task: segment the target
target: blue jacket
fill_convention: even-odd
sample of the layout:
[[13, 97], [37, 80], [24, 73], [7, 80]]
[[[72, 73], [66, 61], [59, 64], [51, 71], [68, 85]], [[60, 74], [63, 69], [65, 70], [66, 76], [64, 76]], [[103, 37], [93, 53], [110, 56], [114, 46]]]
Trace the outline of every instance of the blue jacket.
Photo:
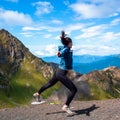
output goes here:
[[68, 70], [72, 69], [73, 65], [73, 63], [72, 54], [73, 54], [71, 49], [67, 46], [59, 46], [58, 49], [60, 53], [60, 56], [59, 57], [61, 58], [59, 66], [59, 68], [64, 70]]

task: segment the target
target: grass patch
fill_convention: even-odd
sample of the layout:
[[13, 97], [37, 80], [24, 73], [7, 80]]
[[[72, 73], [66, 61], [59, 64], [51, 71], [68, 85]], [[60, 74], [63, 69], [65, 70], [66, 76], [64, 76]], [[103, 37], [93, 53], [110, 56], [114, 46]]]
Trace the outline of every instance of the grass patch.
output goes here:
[[94, 82], [89, 82], [89, 83], [91, 90], [91, 94], [89, 99], [92, 100], [102, 100], [114, 98], [110, 95], [110, 93], [104, 90], [95, 82], [93, 83]]
[[[21, 105], [30, 104], [31, 100], [32, 102], [33, 97], [33, 93], [38, 91], [40, 87], [46, 83], [47, 83], [48, 80], [45, 79], [40, 71], [38, 73], [34, 68], [34, 66], [29, 60], [25, 59], [22, 64], [20, 69], [19, 70], [15, 75], [11, 77], [10, 82], [9, 97], [6, 96], [4, 92], [1, 92], [0, 95], [0, 108], [9, 107], [13, 107]], [[58, 90], [59, 86], [59, 84], [56, 84], [55, 86], [47, 90], [42, 94], [43, 98], [46, 98], [51, 95], [53, 91]]]
[[0, 109], [3, 108], [11, 107], [15, 107], [14, 103], [12, 103], [11, 99], [7, 97], [4, 91], [0, 90]]

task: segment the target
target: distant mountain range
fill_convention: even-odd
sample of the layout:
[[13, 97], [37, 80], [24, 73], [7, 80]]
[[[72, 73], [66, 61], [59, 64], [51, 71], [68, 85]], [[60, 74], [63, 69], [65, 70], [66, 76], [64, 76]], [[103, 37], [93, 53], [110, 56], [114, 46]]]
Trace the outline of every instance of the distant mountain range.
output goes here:
[[[94, 70], [100, 70], [110, 66], [115, 66], [120, 67], [120, 54], [116, 54], [118, 55], [101, 56], [85, 55], [74, 56], [73, 58], [73, 62], [74, 70], [83, 74], [90, 72]], [[47, 61], [45, 62], [50, 62], [59, 63], [59, 58], [56, 57], [56, 56], [53, 56], [49, 57], [44, 57], [43, 60]]]

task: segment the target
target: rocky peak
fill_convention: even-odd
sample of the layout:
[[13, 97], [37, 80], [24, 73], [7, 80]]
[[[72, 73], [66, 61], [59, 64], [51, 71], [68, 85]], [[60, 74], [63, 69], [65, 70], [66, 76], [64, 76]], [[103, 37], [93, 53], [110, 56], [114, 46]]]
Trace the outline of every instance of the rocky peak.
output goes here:
[[12, 63], [13, 62], [20, 62], [24, 57], [24, 55], [28, 50], [21, 42], [7, 31], [3, 29], [1, 30], [0, 31], [0, 54], [1, 52], [0, 57], [2, 62], [8, 62], [8, 61]]
[[28, 59], [30, 63], [34, 65], [34, 69], [36, 69], [36, 71], [42, 72], [42, 73], [45, 78], [50, 78], [53, 73], [53, 68], [42, 60], [43, 59], [38, 58], [31, 53], [28, 48], [26, 48], [20, 40], [19, 40], [14, 36], [4, 29], [1, 29], [0, 32], [0, 75], [7, 76], [11, 75], [17, 72], [21, 66], [21, 62], [22, 63], [24, 59]]
[[110, 80], [111, 77], [112, 81], [114, 78], [114, 80], [118, 80], [120, 83], [120, 69], [119, 68], [115, 66], [110, 66], [112, 67], [109, 67], [99, 71], [100, 70], [96, 70], [89, 73], [83, 76], [84, 78], [85, 79], [89, 81], [98, 81], [104, 78], [106, 80]]
[[17, 71], [20, 66], [21, 61], [23, 60], [25, 55], [28, 51], [28, 50], [17, 38], [12, 35], [7, 31], [3, 29], [1, 30], [0, 31], [0, 62], [1, 66], [5, 65], [3, 66], [7, 65], [12, 68], [10, 70], [10, 71], [5, 71], [8, 73], [11, 71], [11, 74], [12, 72], [15, 73]]
[[[98, 99], [100, 98], [95, 96], [97, 96], [96, 94], [96, 90], [100, 95], [104, 93], [104, 95], [108, 96], [107, 95], [108, 92], [112, 97], [118, 97], [120, 93], [120, 69], [118, 67], [112, 66], [107, 68], [106, 68], [102, 70], [96, 70], [84, 75], [78, 74], [76, 72], [72, 71], [69, 72], [68, 75], [71, 80], [73, 80], [73, 81], [76, 86], [78, 91], [76, 95], [76, 99], [82, 98], [84, 94], [88, 99], [90, 98], [95, 99], [93, 98]], [[63, 92], [65, 92], [65, 94], [68, 94], [69, 93], [68, 89], [66, 89], [63, 85], [58, 92], [57, 94], [59, 99], [62, 98], [64, 98]], [[107, 92], [107, 93], [105, 92], [106, 90]], [[94, 89], [95, 91], [93, 91]]]

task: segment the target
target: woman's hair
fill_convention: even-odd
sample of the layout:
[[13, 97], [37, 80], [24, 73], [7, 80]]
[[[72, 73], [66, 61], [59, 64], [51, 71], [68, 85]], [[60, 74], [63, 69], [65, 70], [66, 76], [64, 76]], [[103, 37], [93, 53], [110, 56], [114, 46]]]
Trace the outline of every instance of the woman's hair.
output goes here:
[[66, 46], [71, 42], [72, 44], [72, 39], [68, 37], [66, 37], [66, 35], [64, 31], [61, 31], [61, 38], [60, 36], [62, 44]]

